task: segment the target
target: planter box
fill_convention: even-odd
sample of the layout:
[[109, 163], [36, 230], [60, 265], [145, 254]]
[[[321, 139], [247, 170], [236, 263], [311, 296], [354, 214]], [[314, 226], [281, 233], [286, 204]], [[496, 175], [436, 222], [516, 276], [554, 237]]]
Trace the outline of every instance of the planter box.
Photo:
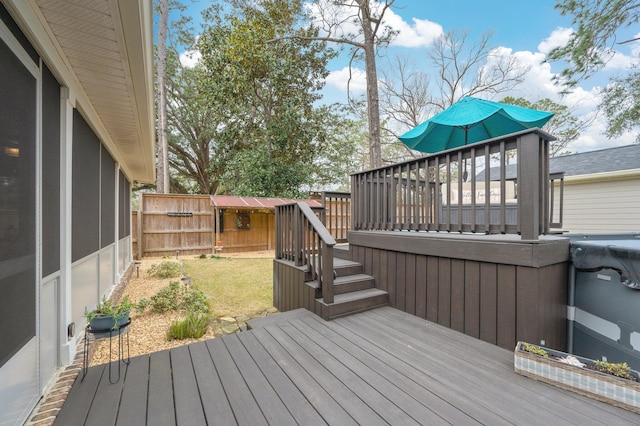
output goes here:
[[[514, 366], [516, 373], [595, 399], [635, 412], [640, 414], [640, 382], [636, 382], [589, 369], [566, 364], [551, 358], [547, 358], [522, 350], [523, 342], [518, 342], [514, 354]], [[542, 348], [552, 356], [563, 358], [571, 355], [578, 359], [581, 363], [589, 365], [596, 364], [593, 360], [546, 348]], [[639, 372], [632, 370], [632, 375], [639, 378]]]
[[90, 326], [91, 330], [96, 331], [108, 331], [113, 329], [116, 330], [125, 324], [129, 321], [129, 312], [124, 317], [118, 320], [118, 324], [116, 328], [115, 322], [116, 322], [112, 315], [104, 316], [97, 316], [90, 320]]

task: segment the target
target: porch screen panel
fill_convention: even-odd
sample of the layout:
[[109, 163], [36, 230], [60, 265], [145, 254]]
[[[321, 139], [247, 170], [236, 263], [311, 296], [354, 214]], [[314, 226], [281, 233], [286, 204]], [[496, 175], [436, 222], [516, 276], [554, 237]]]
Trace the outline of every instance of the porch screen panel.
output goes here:
[[120, 171], [119, 178], [119, 189], [120, 193], [119, 200], [119, 240], [129, 235], [130, 235], [130, 222], [131, 218], [130, 207], [130, 198], [129, 194], [130, 188], [130, 184], [125, 175]]
[[20, 44], [21, 46], [30, 57], [33, 61], [33, 62], [37, 64], [39, 60], [39, 56], [27, 38], [13, 19], [7, 10], [0, 1], [0, 20], [2, 20], [12, 34]]
[[60, 138], [60, 85], [48, 69], [43, 66], [42, 85], [42, 199], [42, 277], [48, 276], [60, 269]]
[[99, 250], [100, 216], [100, 153], [101, 145], [99, 140], [78, 111], [74, 110], [73, 122], [72, 177], [72, 261], [76, 261]]
[[27, 70], [4, 42], [0, 40], [0, 67], [2, 74], [0, 81], [0, 325], [0, 367], [34, 337], [36, 332], [35, 209], [36, 180], [35, 176], [36, 162], [36, 99], [37, 87], [35, 78]]
[[101, 148], [101, 171], [100, 175], [101, 187], [101, 228], [100, 247], [103, 248], [115, 242], [115, 199], [116, 193], [115, 166], [115, 162], [103, 145]]

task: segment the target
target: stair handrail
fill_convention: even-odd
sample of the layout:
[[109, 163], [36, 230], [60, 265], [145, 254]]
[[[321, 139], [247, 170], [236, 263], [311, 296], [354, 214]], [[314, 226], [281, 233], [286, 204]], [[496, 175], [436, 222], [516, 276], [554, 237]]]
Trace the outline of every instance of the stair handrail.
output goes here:
[[307, 203], [303, 202], [298, 202], [289, 204], [279, 205], [275, 207], [276, 217], [276, 258], [294, 261], [295, 265], [301, 267], [308, 266], [312, 280], [316, 280], [322, 292], [322, 296], [325, 303], [333, 303], [334, 299], [333, 251], [336, 241]]

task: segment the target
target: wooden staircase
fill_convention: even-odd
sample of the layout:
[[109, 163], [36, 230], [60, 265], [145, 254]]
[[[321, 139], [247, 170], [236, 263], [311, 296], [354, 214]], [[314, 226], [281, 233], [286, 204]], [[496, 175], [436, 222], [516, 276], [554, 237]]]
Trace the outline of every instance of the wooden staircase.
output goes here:
[[326, 320], [328, 320], [379, 307], [388, 305], [388, 292], [375, 288], [375, 278], [363, 273], [363, 265], [348, 259], [349, 254], [347, 250], [335, 249], [334, 254], [334, 302], [329, 304], [324, 302], [317, 281], [307, 281], [306, 285], [316, 288], [316, 312]]

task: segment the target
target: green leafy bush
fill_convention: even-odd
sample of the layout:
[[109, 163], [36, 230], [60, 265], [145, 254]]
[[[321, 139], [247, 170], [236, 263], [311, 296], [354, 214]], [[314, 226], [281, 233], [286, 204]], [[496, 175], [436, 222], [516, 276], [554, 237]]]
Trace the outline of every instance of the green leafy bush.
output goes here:
[[163, 261], [158, 264], [151, 266], [148, 271], [149, 275], [157, 276], [163, 278], [177, 277], [182, 275], [182, 270], [181, 266], [178, 262], [172, 261]]
[[630, 380], [636, 380], [630, 373], [631, 369], [629, 365], [625, 362], [621, 363], [612, 363], [596, 360], [595, 363], [595, 370], [612, 375]]
[[206, 332], [209, 325], [210, 316], [206, 314], [199, 314], [191, 313], [183, 320], [172, 322], [167, 333], [167, 340], [171, 340], [175, 339], [182, 340], [188, 338], [201, 338]]
[[177, 310], [193, 313], [209, 313], [210, 309], [207, 296], [198, 289], [182, 285], [176, 281], [171, 281], [169, 285], [162, 289], [148, 300], [143, 298], [138, 302], [138, 311], [143, 312], [149, 306], [153, 312], [162, 313]]
[[527, 343], [523, 343], [522, 348], [524, 351], [528, 352], [544, 357], [548, 357], [548, 352], [540, 347], [539, 346]]
[[199, 255], [199, 258], [202, 259], [206, 259], [207, 257], [207, 255], [203, 253]]

